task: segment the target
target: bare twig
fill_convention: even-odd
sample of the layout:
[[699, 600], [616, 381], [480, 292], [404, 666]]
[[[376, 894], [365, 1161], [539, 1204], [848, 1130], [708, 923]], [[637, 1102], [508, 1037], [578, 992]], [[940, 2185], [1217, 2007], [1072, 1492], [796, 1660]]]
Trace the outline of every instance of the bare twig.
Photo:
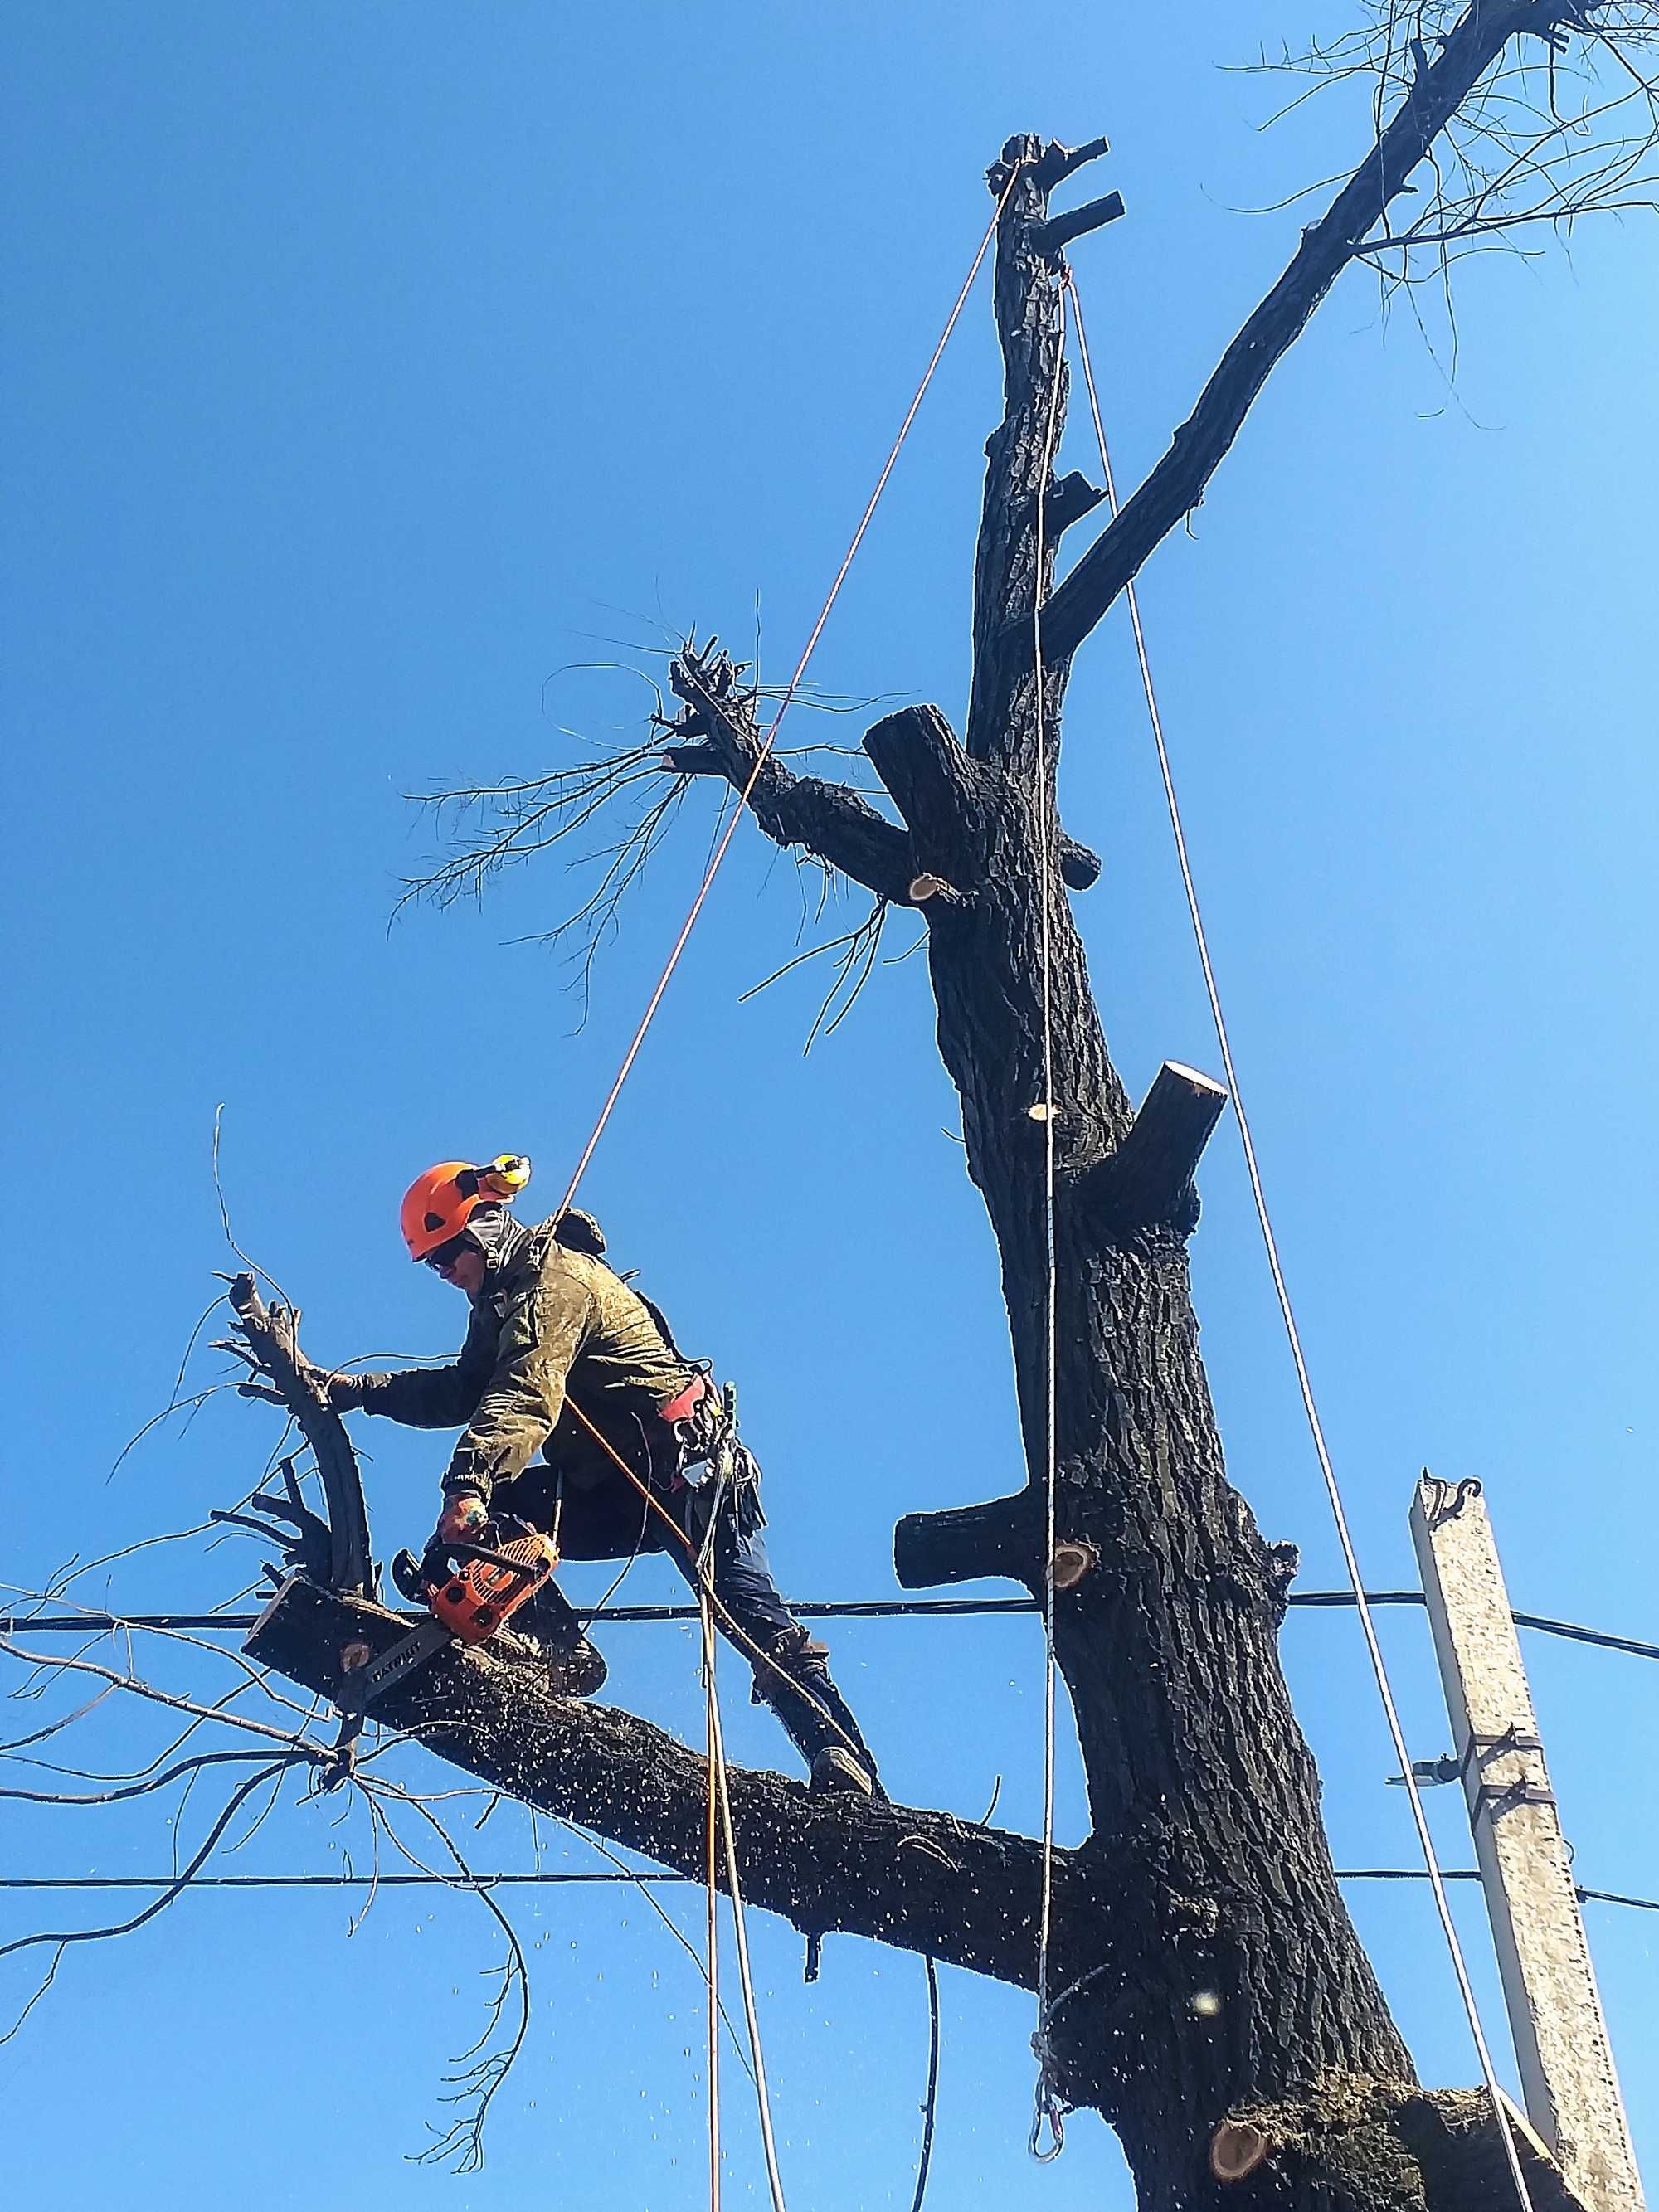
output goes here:
[[[212, 1823], [206, 1837], [188, 1863], [159, 1898], [127, 1921], [95, 1929], [65, 1931], [37, 1931], [0, 1945], [0, 1960], [45, 1944], [56, 1947], [52, 1968], [70, 1944], [109, 1939], [134, 1932], [169, 1906], [210, 1857], [236, 1813], [258, 1787], [284, 1769], [296, 1753], [264, 1765], [239, 1787]], [[37, 1992], [9, 2033], [14, 2033], [44, 1990]]]

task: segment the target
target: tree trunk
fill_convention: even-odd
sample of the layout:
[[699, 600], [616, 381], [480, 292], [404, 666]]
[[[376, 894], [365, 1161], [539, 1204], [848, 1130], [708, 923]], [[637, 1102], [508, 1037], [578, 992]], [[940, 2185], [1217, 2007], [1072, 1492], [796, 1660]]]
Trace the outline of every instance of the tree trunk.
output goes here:
[[[1146, 2212], [1211, 2201], [1206, 2149], [1217, 2124], [1235, 2107], [1317, 2098], [1321, 2081], [1401, 2083], [1412, 2069], [1337, 1889], [1318, 1808], [1318, 1778], [1291, 1710], [1276, 1647], [1288, 1571], [1226, 1480], [1189, 1298], [1186, 1237], [1195, 1220], [1188, 1158], [1128, 1137], [1126, 1093], [1111, 1065], [1060, 874], [1054, 771], [1066, 662], [1038, 669], [1034, 626], [1053, 578], [1052, 536], [1038, 526], [1059, 490], [1050, 469], [1065, 399], [1060, 262], [1048, 246], [1048, 179], [1059, 163], [1035, 141], [1013, 139], [990, 177], [995, 191], [1016, 171], [1001, 219], [996, 301], [1005, 362], [1006, 419], [992, 440], [975, 577], [975, 664], [965, 748], [931, 708], [890, 716], [866, 738], [866, 749], [910, 832], [916, 864], [951, 886], [925, 903], [940, 1053], [960, 1096], [969, 1172], [984, 1197], [1000, 1248], [1030, 1484], [981, 1514], [945, 1516], [933, 1558], [927, 1520], [901, 1527], [898, 1563], [910, 1583], [975, 1572], [1014, 1576], [1037, 1598], [1045, 1591], [1049, 1261], [1046, 1200], [1047, 1121], [1053, 1115], [1057, 1363], [1054, 1528], [1085, 1571], [1055, 1598], [1055, 1653], [1072, 1698], [1088, 1781], [1094, 1854], [1133, 1873], [1116, 1923], [1122, 1978], [1063, 1995], [1081, 1970], [1055, 1950], [1049, 2039], [1065, 2095], [1103, 2111], [1120, 2133]], [[1274, 2202], [1376, 2206], [1421, 2201], [1378, 2168], [1352, 2193], [1332, 2195], [1329, 2174]], [[1054, 1095], [1045, 1096], [1043, 902]], [[1113, 1180], [1111, 1166], [1134, 1151], [1166, 1170]]]

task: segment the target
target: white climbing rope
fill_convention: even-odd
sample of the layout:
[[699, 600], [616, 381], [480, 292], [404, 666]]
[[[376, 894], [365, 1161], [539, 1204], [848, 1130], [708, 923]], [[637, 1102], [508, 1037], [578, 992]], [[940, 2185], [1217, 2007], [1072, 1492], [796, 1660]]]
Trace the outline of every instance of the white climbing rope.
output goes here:
[[[1037, 1968], [1037, 2020], [1032, 2040], [1039, 2070], [1029, 2149], [1041, 2163], [1054, 2160], [1064, 2147], [1063, 2107], [1054, 2078], [1048, 2039], [1049, 1958], [1052, 1916], [1056, 1726], [1056, 1668], [1054, 1633], [1057, 1457], [1057, 1255], [1055, 1226], [1055, 1113], [1052, 1012], [1051, 815], [1041, 623], [1047, 501], [1065, 362], [1066, 293], [1059, 295], [1059, 328], [1035, 507], [1032, 618], [1036, 750], [1034, 799], [1036, 823], [1042, 1025], [1042, 1096], [1040, 1104], [1043, 1135], [1046, 1273], [1044, 1493], [1044, 1689], [1042, 1874]], [[1051, 2142], [1042, 2147], [1045, 2126]]]
[[[1125, 592], [1168, 813], [1213, 1026], [1238, 1127], [1255, 1212], [1304, 1407], [1391, 1740], [1406, 1787], [1418, 1838], [1475, 2050], [1497, 2119], [1520, 2206], [1526, 2212], [1534, 2211], [1504, 2093], [1498, 2081], [1452, 1912], [1363, 1578], [1340, 1488], [1328, 1449], [1283, 1269], [1209, 950], [1133, 580]], [[1107, 505], [1112, 518], [1118, 511], [1114, 478], [1076, 283], [1068, 268], [1064, 281], [1072, 295], [1080, 358], [1099, 450]]]
[[708, 1708], [727, 1880], [732, 1902], [736, 1952], [757, 2092], [758, 2118], [773, 2212], [786, 2212], [770, 2111], [769, 2089], [747, 1941], [745, 1907], [740, 1885], [728, 1784], [728, 1772], [714, 1672], [715, 1644], [712, 1609], [706, 1598], [702, 1606], [704, 1645], [708, 1671]]

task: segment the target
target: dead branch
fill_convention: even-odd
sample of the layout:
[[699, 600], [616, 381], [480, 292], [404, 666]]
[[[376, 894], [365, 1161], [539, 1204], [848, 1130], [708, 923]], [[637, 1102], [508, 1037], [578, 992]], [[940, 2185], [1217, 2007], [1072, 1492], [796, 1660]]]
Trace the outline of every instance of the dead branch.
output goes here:
[[671, 666], [669, 683], [683, 709], [667, 728], [666, 764], [680, 774], [718, 776], [739, 793], [748, 791], [748, 806], [764, 833], [780, 848], [799, 848], [869, 890], [879, 899], [906, 903], [908, 885], [915, 871], [905, 832], [845, 786], [793, 773], [773, 754], [758, 768], [765, 739], [757, 714], [758, 694], [743, 681], [744, 671], [711, 641], [701, 647], [690, 640]]
[[211, 1824], [206, 1837], [187, 1863], [158, 1898], [127, 1921], [95, 1929], [64, 1931], [36, 1931], [0, 1945], [0, 1960], [46, 1944], [54, 1947], [53, 1973], [64, 1951], [72, 1944], [116, 1938], [137, 1931], [172, 1905], [205, 1864], [238, 1811], [258, 1788], [292, 1764], [292, 1756], [268, 1762], [240, 1784]]
[[366, 1509], [356, 1461], [339, 1415], [329, 1407], [324, 1378], [304, 1358], [298, 1342], [298, 1313], [283, 1304], [266, 1308], [251, 1273], [233, 1279], [229, 1294], [249, 1364], [264, 1376], [302, 1433], [315, 1461], [326, 1499], [331, 1544], [328, 1581], [336, 1589], [368, 1591], [374, 1585]]
[[[1363, 30], [1326, 51], [1325, 66], [1347, 75], [1363, 70], [1376, 76], [1376, 140], [1321, 219], [1306, 228], [1291, 263], [1235, 337], [1168, 452], [1047, 602], [1042, 625], [1045, 653], [1063, 662], [1088, 635], [1163, 538], [1198, 504], [1267, 378], [1349, 262], [1416, 248], [1445, 250], [1453, 238], [1475, 238], [1519, 222], [1557, 222], [1644, 198], [1655, 132], [1651, 87], [1630, 58], [1659, 33], [1659, 4], [1645, 0], [1601, 7], [1577, 0], [1469, 0], [1408, 9], [1390, 1]], [[1559, 55], [1568, 46], [1613, 57], [1607, 66], [1635, 75], [1638, 82], [1615, 102], [1592, 90], [1574, 118], [1547, 112], [1559, 80]], [[1379, 228], [1413, 176], [1450, 131], [1451, 168], [1437, 180], [1424, 216], [1403, 234]], [[1641, 122], [1599, 149], [1580, 149], [1577, 137], [1631, 105]], [[1541, 55], [1547, 115], [1529, 134], [1504, 106], [1538, 86]]]

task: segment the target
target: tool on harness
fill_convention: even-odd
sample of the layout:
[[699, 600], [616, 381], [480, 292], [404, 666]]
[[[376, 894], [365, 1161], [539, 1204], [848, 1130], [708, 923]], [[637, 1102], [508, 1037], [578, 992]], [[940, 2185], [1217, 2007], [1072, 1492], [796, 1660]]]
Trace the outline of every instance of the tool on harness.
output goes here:
[[585, 1644], [580, 1622], [552, 1579], [560, 1557], [550, 1538], [522, 1522], [505, 1518], [490, 1527], [497, 1542], [433, 1540], [419, 1561], [410, 1551], [399, 1552], [391, 1565], [392, 1580], [404, 1597], [426, 1605], [431, 1615], [369, 1663], [345, 1675], [335, 1701], [346, 1712], [361, 1713], [394, 1684], [404, 1680], [453, 1641], [477, 1645], [489, 1641], [521, 1607], [532, 1607], [535, 1615], [533, 1641], [548, 1652], [591, 1652], [592, 1665], [577, 1672], [584, 1694], [603, 1681], [603, 1662]]
[[[759, 1496], [760, 1467], [737, 1433], [737, 1385], [729, 1382], [718, 1390], [706, 1371], [699, 1371], [680, 1395], [659, 1409], [659, 1417], [673, 1429], [679, 1457], [672, 1486], [690, 1491], [690, 1533], [698, 1546], [699, 1565], [706, 1568], [713, 1547], [714, 1528], [722, 1506], [728, 1498], [738, 1534], [751, 1535], [766, 1522]], [[704, 1470], [694, 1477], [690, 1471], [696, 1467]]]

